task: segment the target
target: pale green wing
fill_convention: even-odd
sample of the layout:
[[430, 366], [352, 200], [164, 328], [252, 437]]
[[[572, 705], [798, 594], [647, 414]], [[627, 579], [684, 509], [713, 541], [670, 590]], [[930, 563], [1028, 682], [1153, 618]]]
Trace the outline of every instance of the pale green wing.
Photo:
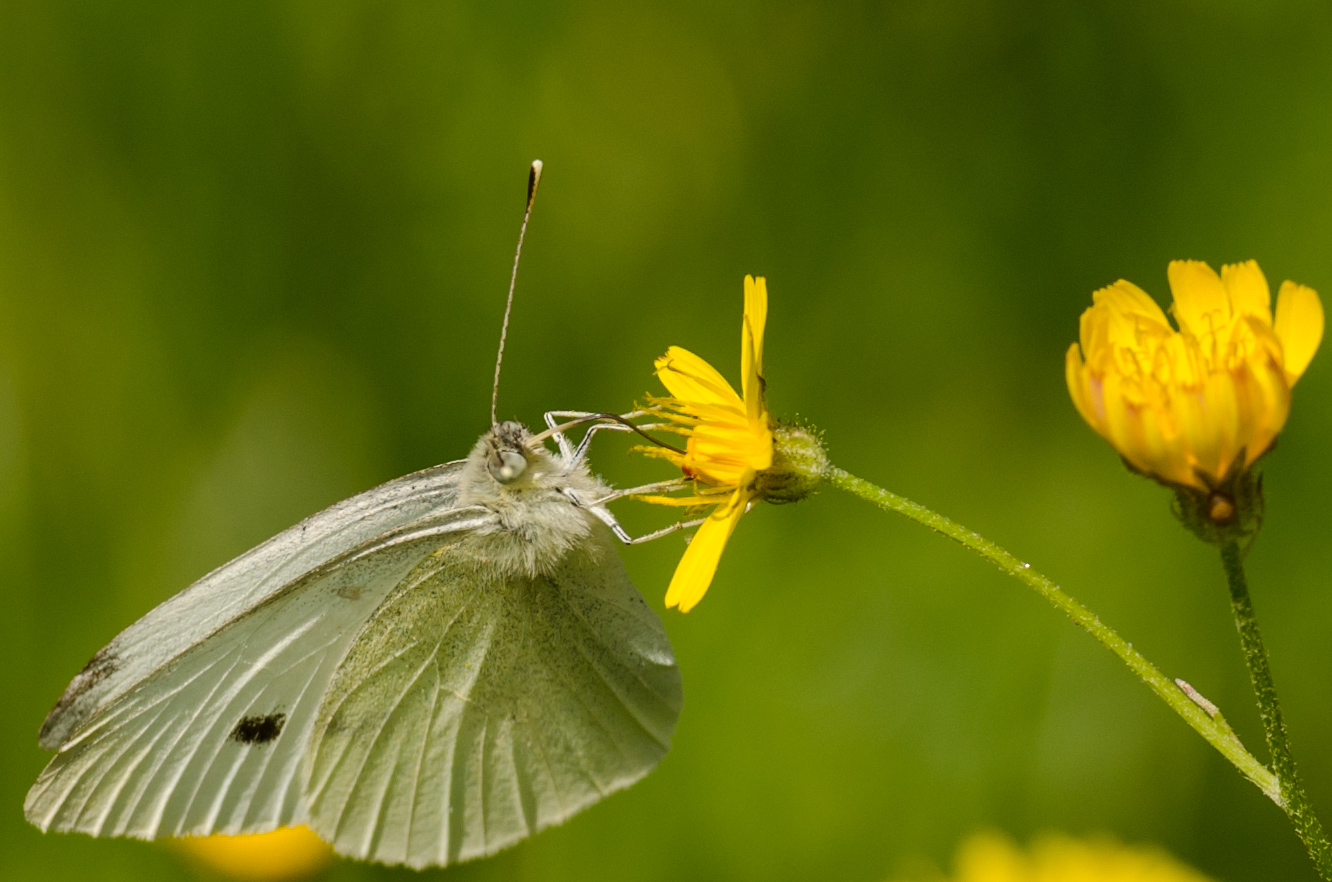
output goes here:
[[631, 583], [602, 530], [546, 577], [491, 580], [455, 547], [442, 547], [398, 586], [370, 620], [333, 676], [314, 731], [310, 791], [310, 825], [344, 855], [416, 867], [441, 866], [491, 853], [551, 825], [647, 774], [666, 753], [682, 701], [680, 675], [663, 626]]
[[38, 744], [48, 750], [58, 749], [93, 717], [187, 651], [280, 594], [310, 574], [415, 526], [428, 529], [431, 517], [457, 509], [457, 486], [463, 463], [457, 461], [410, 474], [343, 501], [308, 518], [232, 560], [150, 611], [104, 647], [73, 680], [43, 723]]
[[117, 637], [74, 682], [48, 719], [42, 735], [56, 741], [59, 750], [28, 793], [25, 816], [40, 829], [150, 838], [188, 834], [254, 832], [301, 821], [305, 814], [305, 762], [320, 704], [336, 667], [370, 615], [408, 573], [452, 535], [492, 525], [492, 514], [456, 506], [457, 466], [449, 465], [408, 476], [346, 501], [297, 525], [210, 575], [162, 605]]

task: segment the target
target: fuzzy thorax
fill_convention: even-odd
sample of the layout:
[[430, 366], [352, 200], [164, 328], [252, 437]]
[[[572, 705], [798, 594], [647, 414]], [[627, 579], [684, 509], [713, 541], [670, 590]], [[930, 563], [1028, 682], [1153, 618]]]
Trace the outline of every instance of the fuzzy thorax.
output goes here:
[[508, 421], [498, 424], [480, 438], [468, 456], [460, 481], [459, 504], [487, 509], [496, 516], [491, 526], [474, 531], [460, 542], [459, 550], [477, 558], [477, 563], [497, 577], [534, 576], [548, 572], [574, 547], [585, 543], [599, 521], [585, 508], [609, 491], [581, 462], [569, 463], [533, 442], [531, 432], [518, 422]]

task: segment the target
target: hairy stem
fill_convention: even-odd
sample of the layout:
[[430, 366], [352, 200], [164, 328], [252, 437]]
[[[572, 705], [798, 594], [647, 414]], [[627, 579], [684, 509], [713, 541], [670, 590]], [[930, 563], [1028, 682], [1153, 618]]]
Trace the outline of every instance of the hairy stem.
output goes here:
[[1249, 593], [1239, 545], [1232, 541], [1222, 546], [1222, 559], [1230, 591], [1232, 609], [1242, 648], [1258, 703], [1266, 740], [1279, 786], [1279, 804], [1291, 819], [1299, 836], [1304, 843], [1323, 880], [1332, 880], [1332, 846], [1304, 791], [1289, 744], [1281, 709], [1271, 673], [1268, 658]]
[[1279, 805], [1283, 802], [1278, 778], [1246, 750], [1219, 713], [1210, 713], [1161, 672], [1130, 644], [1052, 581], [991, 541], [933, 511], [835, 467], [830, 467], [824, 476], [828, 482], [884, 509], [898, 513], [954, 540], [1033, 589], [1122, 660], [1173, 710], [1224, 756], [1246, 777]]

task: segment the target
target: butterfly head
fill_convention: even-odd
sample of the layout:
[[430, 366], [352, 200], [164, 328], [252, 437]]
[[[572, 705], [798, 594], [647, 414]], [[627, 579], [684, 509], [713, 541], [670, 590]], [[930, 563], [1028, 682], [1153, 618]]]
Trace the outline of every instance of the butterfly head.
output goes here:
[[532, 435], [522, 424], [515, 421], [506, 421], [495, 425], [483, 438], [486, 469], [494, 480], [501, 484], [510, 484], [521, 478], [527, 471], [529, 459], [533, 452], [529, 444]]
[[469, 502], [481, 502], [490, 498], [529, 498], [532, 492], [556, 490], [567, 482], [569, 469], [547, 450], [523, 424], [515, 421], [505, 421], [496, 424], [480, 438], [468, 459], [468, 474], [463, 481], [464, 486], [470, 487]]
[[585, 541], [598, 520], [580, 500], [594, 500], [606, 494], [607, 488], [580, 462], [570, 463], [546, 449], [526, 427], [516, 422], [502, 422], [493, 426], [475, 445], [460, 477], [459, 505], [483, 507], [494, 514], [496, 530], [478, 531], [470, 541], [478, 543], [476, 554], [487, 562], [493, 571], [530, 576], [549, 570], [572, 549]]

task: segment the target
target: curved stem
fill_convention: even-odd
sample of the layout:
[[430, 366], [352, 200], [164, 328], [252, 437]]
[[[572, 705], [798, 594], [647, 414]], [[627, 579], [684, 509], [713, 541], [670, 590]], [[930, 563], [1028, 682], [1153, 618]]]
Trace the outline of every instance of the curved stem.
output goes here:
[[1257, 699], [1267, 743], [1279, 785], [1279, 804], [1291, 819], [1321, 877], [1332, 881], [1332, 848], [1303, 788], [1289, 744], [1282, 713], [1270, 669], [1268, 658], [1249, 594], [1240, 548], [1234, 541], [1222, 546], [1222, 559], [1230, 591], [1232, 608], [1243, 651]]
[[835, 467], [830, 467], [824, 476], [828, 482], [884, 509], [898, 513], [954, 540], [1033, 589], [1122, 660], [1173, 710], [1224, 756], [1247, 778], [1281, 806], [1282, 798], [1278, 778], [1245, 749], [1223, 717], [1208, 703], [1209, 710], [1184, 691], [1183, 687], [1165, 676], [1129, 643], [1052, 581], [994, 543], [939, 514]]

